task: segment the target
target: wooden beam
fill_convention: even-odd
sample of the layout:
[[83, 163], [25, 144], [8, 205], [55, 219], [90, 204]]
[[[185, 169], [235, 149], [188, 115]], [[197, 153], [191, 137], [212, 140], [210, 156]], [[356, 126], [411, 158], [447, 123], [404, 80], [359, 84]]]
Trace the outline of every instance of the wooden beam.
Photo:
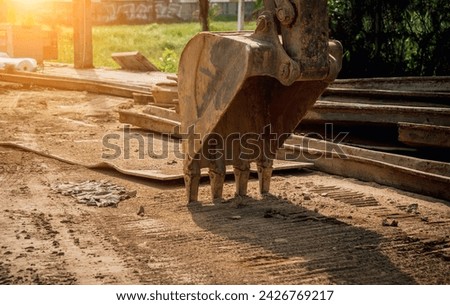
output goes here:
[[396, 124], [399, 122], [409, 122], [419, 124], [447, 125], [450, 124], [450, 108], [442, 107], [419, 107], [392, 105], [383, 105], [356, 103], [347, 103], [323, 101], [317, 101], [313, 107], [304, 118], [303, 121], [330, 122], [353, 122], [359, 124], [363, 123], [386, 124]]
[[450, 200], [450, 164], [446, 163], [396, 155], [367, 150], [329, 142], [302, 137], [295, 136], [278, 151], [277, 158], [290, 161], [313, 162], [318, 170], [329, 173], [394, 187], [404, 190], [447, 200]]
[[128, 98], [133, 98], [133, 93], [138, 93], [147, 95], [151, 94], [149, 90], [145, 90], [145, 88], [136, 86], [122, 85], [113, 84], [105, 82], [97, 81], [78, 80], [73, 78], [54, 76], [41, 75], [34, 73], [20, 72], [8, 73], [4, 70], [0, 69], [0, 81], [18, 83], [30, 86], [33, 85], [64, 90], [87, 91], [93, 93], [110, 95]]
[[334, 87], [330, 87], [325, 90], [323, 96], [335, 95], [338, 96], [367, 97], [382, 98], [399, 99], [422, 100], [441, 100], [450, 101], [450, 92], [426, 92], [422, 91], [400, 90], [369, 89], [343, 88]]
[[152, 115], [171, 120], [176, 121], [181, 121], [180, 116], [175, 110], [167, 109], [168, 108], [159, 107], [156, 105], [148, 105], [143, 111], [144, 113]]
[[154, 71], [159, 71], [159, 69], [155, 66], [143, 55], [138, 51], [133, 51], [131, 52], [125, 52], [113, 53], [111, 56], [115, 62], [119, 64], [121, 68], [125, 70], [149, 72]]
[[420, 147], [422, 146], [429, 147], [450, 148], [450, 127], [446, 126], [440, 126], [421, 124], [416, 124], [401, 122], [398, 125], [399, 141], [408, 145], [415, 147]]
[[336, 79], [330, 86], [330, 88], [334, 88], [367, 89], [375, 89], [400, 91], [440, 92], [445, 92], [450, 93], [450, 76], [427, 76], [425, 77], [386, 77], [368, 78], [346, 79]]
[[155, 101], [155, 103], [160, 104], [174, 104], [174, 105], [178, 104], [178, 89], [176, 85], [158, 84], [154, 86], [153, 85], [152, 91]]
[[136, 104], [143, 105], [147, 105], [151, 103], [154, 103], [154, 98], [152, 94], [145, 94], [137, 93], [133, 93], [133, 97], [135, 105]]
[[127, 123], [147, 130], [154, 131], [159, 133], [171, 135], [176, 137], [180, 137], [178, 133], [180, 129], [180, 122], [175, 121], [167, 119], [152, 115], [125, 110], [121, 110], [119, 113], [119, 121], [123, 123]]
[[73, 0], [73, 21], [74, 43], [74, 67], [77, 69], [84, 69], [93, 68], [93, 55], [92, 32], [91, 4], [91, 0]]

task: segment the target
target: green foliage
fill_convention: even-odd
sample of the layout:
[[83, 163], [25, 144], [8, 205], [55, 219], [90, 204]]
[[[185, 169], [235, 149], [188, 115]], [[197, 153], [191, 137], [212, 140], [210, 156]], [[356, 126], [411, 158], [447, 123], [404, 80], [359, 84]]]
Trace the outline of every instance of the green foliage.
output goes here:
[[254, 9], [255, 11], [262, 10], [264, 7], [264, 1], [262, 0], [255, 0]]
[[158, 65], [161, 71], [166, 72], [176, 72], [177, 70], [178, 61], [178, 57], [175, 51], [167, 48], [163, 50], [162, 57], [159, 58], [159, 65]]
[[221, 11], [221, 7], [217, 4], [210, 4], [208, 12], [208, 16], [210, 20], [213, 20], [222, 13]]
[[341, 41], [345, 49], [344, 68], [339, 77], [401, 76], [410, 75], [450, 75], [450, 55], [448, 51], [450, 47], [450, 1], [446, 0], [400, 0], [396, 1], [382, 0], [367, 0], [363, 1], [351, 0], [328, 0], [329, 5], [331, 37]]

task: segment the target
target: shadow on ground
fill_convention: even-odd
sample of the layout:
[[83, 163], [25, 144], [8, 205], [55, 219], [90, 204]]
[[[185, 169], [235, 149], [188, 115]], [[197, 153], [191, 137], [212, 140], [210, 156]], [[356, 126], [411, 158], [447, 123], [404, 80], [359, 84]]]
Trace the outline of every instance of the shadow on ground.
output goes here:
[[233, 199], [226, 203], [214, 205], [190, 204], [189, 209], [195, 223], [202, 228], [222, 237], [248, 246], [252, 250], [247, 253], [240, 253], [242, 260], [248, 267], [258, 269], [262, 275], [272, 279], [274, 283], [289, 284], [416, 284], [413, 278], [399, 270], [382, 251], [383, 236], [366, 229], [349, 225], [334, 218], [327, 217], [286, 200], [282, 200], [270, 195], [260, 200], [247, 197]]

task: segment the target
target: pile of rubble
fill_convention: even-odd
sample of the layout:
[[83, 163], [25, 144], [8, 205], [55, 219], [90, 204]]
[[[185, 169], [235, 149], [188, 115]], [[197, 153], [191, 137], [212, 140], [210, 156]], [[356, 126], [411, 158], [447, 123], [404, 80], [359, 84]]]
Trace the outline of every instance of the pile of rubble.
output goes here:
[[129, 191], [125, 188], [104, 180], [99, 181], [91, 180], [80, 182], [81, 183], [68, 182], [64, 182], [52, 185], [51, 187], [54, 191], [63, 195], [70, 196], [76, 199], [78, 203], [90, 206], [106, 207], [110, 206], [117, 207], [119, 202], [136, 196], [137, 191]]

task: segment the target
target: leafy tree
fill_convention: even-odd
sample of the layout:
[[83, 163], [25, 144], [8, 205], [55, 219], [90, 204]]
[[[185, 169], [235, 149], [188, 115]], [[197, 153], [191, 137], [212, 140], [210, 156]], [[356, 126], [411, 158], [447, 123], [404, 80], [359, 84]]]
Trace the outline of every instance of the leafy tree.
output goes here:
[[363, 1], [351, 0], [328, 0], [329, 4], [331, 37], [339, 40], [343, 43], [345, 51], [344, 66], [341, 77], [399, 76], [406, 75], [448, 75], [450, 71], [450, 57], [448, 50], [450, 50], [450, 0], [430, 0], [426, 1], [414, 0], [399, 0], [395, 1], [383, 0], [367, 0]]

